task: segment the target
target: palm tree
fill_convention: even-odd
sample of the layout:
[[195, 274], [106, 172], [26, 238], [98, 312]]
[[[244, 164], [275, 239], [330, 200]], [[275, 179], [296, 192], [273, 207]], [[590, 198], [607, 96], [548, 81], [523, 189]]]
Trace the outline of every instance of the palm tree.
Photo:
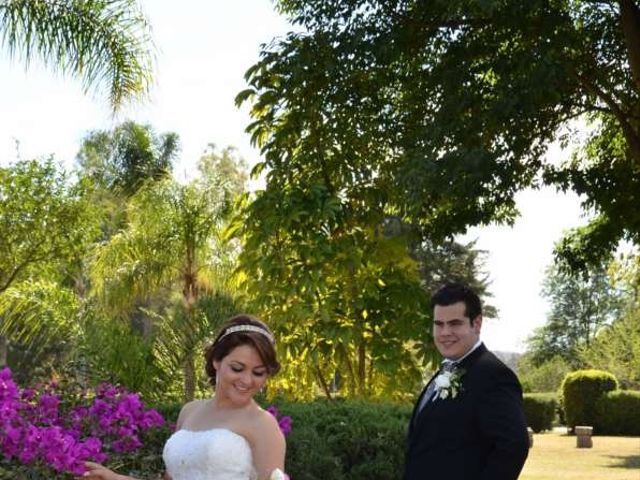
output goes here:
[[184, 395], [186, 400], [193, 399], [196, 385], [195, 354], [203, 339], [210, 331], [209, 320], [203, 317], [197, 306], [203, 293], [224, 293], [226, 281], [230, 276], [234, 251], [225, 245], [221, 237], [229, 204], [229, 193], [223, 178], [213, 182], [211, 176], [208, 183], [197, 180], [184, 186], [171, 179], [148, 182], [132, 196], [129, 203], [127, 227], [115, 235], [106, 243], [97, 248], [92, 266], [92, 279], [94, 291], [107, 314], [120, 314], [129, 315], [139, 302], [161, 291], [169, 301], [176, 293], [180, 299], [179, 305], [174, 307], [173, 326], [161, 325], [161, 330], [175, 338], [169, 342], [180, 349], [174, 361], [179, 361], [184, 373]]
[[19, 57], [28, 66], [34, 57], [38, 57], [50, 67], [81, 79], [84, 90], [108, 88], [111, 107], [115, 112], [128, 100], [146, 96], [152, 79], [154, 49], [150, 34], [150, 26], [135, 0], [0, 0], [0, 43], [7, 48], [12, 57]]
[[172, 163], [180, 151], [179, 134], [172, 132], [157, 134], [151, 126], [139, 124], [132, 121], [127, 121], [109, 130], [97, 130], [89, 132], [83, 139], [80, 150], [76, 157], [81, 177], [89, 179], [92, 185], [91, 201], [96, 205], [100, 205], [103, 213], [101, 224], [104, 241], [126, 225], [126, 203], [145, 182], [171, 177]]

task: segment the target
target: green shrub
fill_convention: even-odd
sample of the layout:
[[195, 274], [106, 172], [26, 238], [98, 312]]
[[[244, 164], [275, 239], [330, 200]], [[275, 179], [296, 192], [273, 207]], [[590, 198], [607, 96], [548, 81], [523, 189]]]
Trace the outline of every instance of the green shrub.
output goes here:
[[287, 440], [287, 473], [297, 480], [353, 480], [357, 479], [384, 480], [396, 479], [403, 468], [407, 428], [411, 412], [411, 406], [385, 403], [373, 403], [346, 401], [335, 402], [317, 401], [310, 403], [289, 403], [275, 402], [281, 413], [292, 417], [293, 429]]
[[[412, 406], [387, 403], [340, 401], [333, 402], [321, 401], [306, 403], [292, 403], [281, 401], [261, 402], [265, 407], [270, 403], [275, 404], [282, 415], [289, 415], [293, 420], [293, 428], [287, 439], [286, 472], [295, 480], [395, 480], [403, 469], [407, 429]], [[157, 437], [145, 446], [145, 452], [154, 453], [147, 461], [155, 468], [161, 460], [161, 455], [166, 438]], [[125, 469], [119, 469], [120, 473], [127, 473], [139, 478], [152, 478], [163, 469], [159, 467], [142, 474], [136, 462], [130, 462]], [[154, 406], [169, 422], [175, 422], [180, 409], [180, 404], [168, 403]]]
[[577, 425], [588, 425], [594, 427], [594, 432], [598, 433], [597, 426], [597, 417], [596, 406], [599, 399], [607, 392], [618, 389], [618, 383], [614, 375], [608, 372], [597, 370], [580, 370], [568, 374], [563, 381], [562, 388], [563, 406], [567, 425], [571, 430]]
[[565, 412], [564, 407], [564, 401], [562, 393], [562, 388], [559, 388], [556, 395], [557, 403], [556, 411], [557, 417], [557, 421], [559, 425], [567, 425]]
[[640, 436], [640, 391], [630, 391], [618, 390], [605, 393], [597, 402], [597, 428], [596, 433], [604, 435], [619, 435]]
[[167, 423], [171, 424], [175, 424], [182, 407], [182, 403], [176, 402], [166, 402], [168, 403], [157, 404], [153, 406], [163, 417]]
[[538, 433], [542, 431], [551, 429], [556, 415], [557, 397], [555, 393], [531, 393], [524, 395], [523, 402], [524, 411], [528, 426], [535, 432]]
[[570, 366], [564, 358], [556, 356], [541, 364], [537, 365], [533, 360], [531, 354], [524, 354], [518, 361], [517, 372], [524, 392], [531, 393], [551, 392], [558, 390], [564, 378], [571, 370]]
[[[261, 402], [265, 407], [270, 403], [275, 404], [282, 415], [289, 415], [293, 420], [293, 428], [287, 439], [286, 472], [296, 480], [396, 480], [403, 469], [408, 422], [411, 414], [411, 406], [388, 403], [360, 402], [349, 401], [298, 403], [276, 402]], [[146, 439], [144, 447], [138, 455], [120, 458], [117, 463], [106, 462], [120, 473], [147, 480], [158, 480], [163, 469], [162, 460], [163, 446], [169, 434], [168, 430]], [[180, 404], [168, 403], [154, 406], [170, 423], [175, 422], [180, 409]], [[13, 480], [30, 480], [33, 476], [17, 477], [14, 472], [9, 478]], [[0, 479], [2, 479], [2, 466], [0, 462]], [[63, 477], [53, 477], [59, 480]]]

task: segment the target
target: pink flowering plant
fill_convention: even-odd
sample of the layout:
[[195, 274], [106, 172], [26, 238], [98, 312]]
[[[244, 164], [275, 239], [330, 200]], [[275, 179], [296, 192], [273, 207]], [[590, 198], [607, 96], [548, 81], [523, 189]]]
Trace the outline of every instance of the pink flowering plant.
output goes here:
[[102, 385], [91, 391], [84, 391], [77, 389], [63, 390], [59, 385], [52, 383], [33, 389], [20, 389], [13, 380], [9, 368], [0, 370], [0, 478], [23, 478], [27, 479], [52, 478], [72, 478], [83, 474], [85, 460], [103, 462], [112, 457], [131, 455], [142, 447], [145, 436], [165, 425], [165, 421], [157, 411], [145, 408], [138, 395], [111, 385]]
[[275, 405], [270, 405], [266, 410], [274, 416], [278, 422], [280, 429], [285, 437], [291, 432], [292, 428], [292, 420], [290, 416], [281, 415], [278, 409]]

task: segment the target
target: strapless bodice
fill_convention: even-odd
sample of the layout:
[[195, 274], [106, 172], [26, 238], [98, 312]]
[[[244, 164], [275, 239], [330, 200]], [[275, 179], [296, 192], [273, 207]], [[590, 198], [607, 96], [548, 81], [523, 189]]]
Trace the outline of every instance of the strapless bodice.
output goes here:
[[222, 428], [217, 428], [201, 431], [177, 430], [166, 442], [163, 453], [163, 457], [167, 471], [173, 480], [256, 480], [257, 476], [253, 463], [250, 445], [244, 437], [230, 430]]

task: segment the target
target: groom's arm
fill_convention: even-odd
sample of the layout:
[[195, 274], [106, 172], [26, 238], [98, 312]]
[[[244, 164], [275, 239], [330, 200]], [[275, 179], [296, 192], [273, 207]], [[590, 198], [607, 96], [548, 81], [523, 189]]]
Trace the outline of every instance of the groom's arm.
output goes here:
[[481, 475], [481, 480], [517, 480], [528, 454], [528, 436], [522, 404], [522, 393], [520, 385], [514, 373], [504, 367], [506, 371], [500, 372], [499, 378], [485, 391], [478, 406], [478, 423], [482, 435], [489, 444], [489, 451], [486, 461], [486, 465]]

